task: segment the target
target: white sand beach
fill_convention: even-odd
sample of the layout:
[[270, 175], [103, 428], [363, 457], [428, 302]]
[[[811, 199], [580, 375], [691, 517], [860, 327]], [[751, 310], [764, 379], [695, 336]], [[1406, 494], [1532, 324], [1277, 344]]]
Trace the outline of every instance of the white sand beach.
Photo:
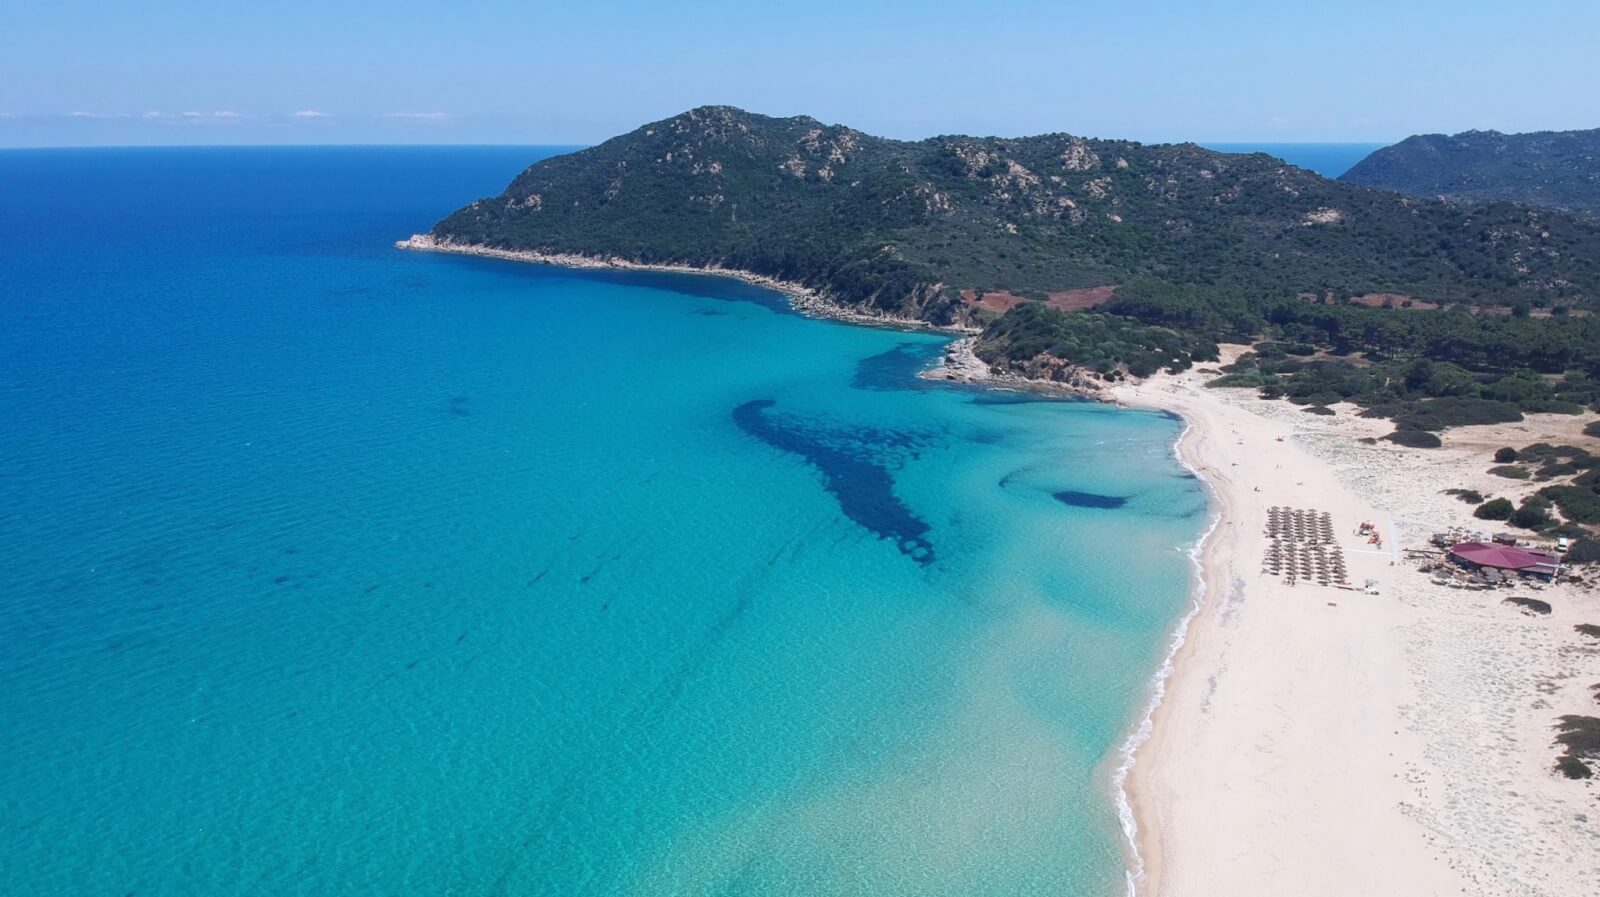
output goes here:
[[[1356, 441], [1391, 431], [1390, 422], [1359, 419], [1347, 405], [1334, 417], [1313, 416], [1288, 403], [1260, 401], [1253, 390], [1210, 390], [1201, 385], [1213, 375], [1191, 371], [1113, 390], [1119, 401], [1176, 410], [1191, 423], [1179, 450], [1212, 486], [1222, 515], [1201, 553], [1205, 588], [1126, 786], [1137, 827], [1140, 893], [1174, 897], [1224, 894], [1587, 895], [1600, 893], [1600, 787], [1556, 775], [1553, 721], [1562, 714], [1597, 714], [1590, 686], [1600, 682], [1600, 643], [1573, 630], [1576, 623], [1600, 623], [1600, 594], [1567, 584], [1544, 589], [1467, 591], [1435, 585], [1402, 555], [1450, 524], [1490, 529], [1444, 489], [1466, 487], [1513, 497], [1538, 487], [1487, 475], [1494, 449], [1542, 441], [1580, 443], [1583, 419], [1541, 414], [1523, 423], [1447, 431], [1442, 449], [1422, 450]], [[1373, 579], [1377, 595], [1301, 581], [1293, 586], [1263, 570], [1266, 512], [1271, 505], [1326, 510], [1357, 587]], [[1512, 594], [1536, 596], [1554, 606], [1550, 616], [1535, 616], [1502, 601]], [[1353, 534], [1363, 521], [1376, 523], [1382, 549]]]

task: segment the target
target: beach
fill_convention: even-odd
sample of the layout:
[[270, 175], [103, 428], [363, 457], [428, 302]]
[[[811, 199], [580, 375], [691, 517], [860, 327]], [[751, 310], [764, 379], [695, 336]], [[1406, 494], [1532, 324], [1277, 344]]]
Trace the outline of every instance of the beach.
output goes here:
[[[1358, 893], [1572, 895], [1600, 892], [1600, 830], [1595, 785], [1556, 776], [1553, 722], [1562, 714], [1594, 714], [1589, 686], [1600, 681], [1600, 645], [1572, 627], [1600, 620], [1600, 596], [1565, 583], [1536, 593], [1554, 607], [1548, 616], [1532, 616], [1502, 599], [1528, 590], [1461, 591], [1438, 586], [1406, 561], [1403, 551], [1450, 525], [1488, 527], [1444, 489], [1465, 487], [1515, 497], [1538, 487], [1489, 476], [1494, 448], [1542, 441], [1580, 443], [1581, 418], [1539, 414], [1522, 423], [1448, 430], [1442, 449], [1418, 450], [1357, 440], [1389, 432], [1389, 422], [1360, 419], [1345, 405], [1332, 417], [1313, 416], [1288, 403], [1260, 401], [1251, 390], [1211, 390], [1202, 385], [1215, 374], [1192, 371], [1114, 388], [1117, 401], [1177, 411], [1190, 423], [1178, 450], [1212, 489], [1217, 520], [1199, 555], [1203, 593], [1175, 651], [1151, 718], [1129, 745], [1137, 750], [1126, 784], [1135, 888], [1150, 895]], [[1288, 582], [1263, 570], [1267, 510], [1274, 506], [1327, 511], [1357, 590]], [[1363, 522], [1375, 524], [1381, 547], [1354, 533]]]

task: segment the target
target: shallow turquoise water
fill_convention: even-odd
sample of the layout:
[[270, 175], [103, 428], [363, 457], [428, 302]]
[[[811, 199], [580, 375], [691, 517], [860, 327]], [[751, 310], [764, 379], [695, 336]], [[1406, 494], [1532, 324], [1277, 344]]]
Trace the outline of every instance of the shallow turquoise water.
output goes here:
[[1187, 596], [1187, 548], [1204, 524], [1204, 494], [1170, 457], [1179, 424], [1162, 415], [928, 387], [911, 376], [938, 352], [939, 339], [804, 320], [764, 291], [712, 278], [584, 274], [502, 262], [400, 253], [388, 245], [470, 197], [497, 191], [534, 149], [15, 152], [0, 154], [0, 285], [0, 562], [0, 894], [915, 895], [1112, 894], [1122, 887], [1121, 845], [1105, 777]]

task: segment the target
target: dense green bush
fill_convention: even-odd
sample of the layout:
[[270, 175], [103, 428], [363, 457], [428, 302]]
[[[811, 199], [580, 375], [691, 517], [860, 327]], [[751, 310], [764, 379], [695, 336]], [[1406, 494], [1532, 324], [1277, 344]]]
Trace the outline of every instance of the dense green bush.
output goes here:
[[1259, 389], [1266, 382], [1260, 373], [1230, 373], [1206, 382], [1206, 387], [1217, 388], [1254, 388]]
[[1398, 425], [1408, 425], [1417, 429], [1442, 430], [1452, 426], [1461, 426], [1515, 422], [1523, 420], [1523, 416], [1516, 405], [1505, 402], [1465, 397], [1444, 397], [1422, 400], [1413, 404], [1410, 408], [1394, 418]]
[[1583, 413], [1585, 409], [1583, 405], [1556, 399], [1534, 399], [1522, 401], [1518, 403], [1522, 411], [1529, 413], [1543, 413], [1577, 415]]
[[1536, 530], [1553, 522], [1548, 509], [1548, 502], [1542, 500], [1536, 501], [1537, 496], [1531, 496], [1509, 516], [1508, 521], [1511, 525], [1525, 529]]
[[1537, 479], [1544, 480], [1562, 476], [1569, 476], [1577, 473], [1577, 468], [1571, 464], [1559, 462], [1553, 462], [1542, 466], [1535, 471], [1534, 475]]
[[[1564, 715], [1558, 718], [1556, 742], [1565, 749], [1565, 757], [1570, 760], [1579, 761], [1585, 760], [1592, 761], [1600, 760], [1600, 718], [1574, 715]], [[1588, 777], [1574, 775], [1569, 770], [1568, 775], [1574, 777]]]
[[1550, 499], [1566, 519], [1575, 523], [1600, 523], [1600, 495], [1591, 489], [1573, 485], [1545, 486], [1539, 494]]
[[1499, 463], [1504, 464], [1516, 461], [1518, 457], [1518, 453], [1515, 448], [1507, 447], [1503, 447], [1495, 452], [1493, 460]]
[[1508, 500], [1504, 498], [1496, 498], [1481, 504], [1474, 512], [1475, 517], [1487, 520], [1506, 520], [1511, 516], [1515, 509], [1514, 505]]
[[1422, 430], [1399, 429], [1383, 438], [1398, 445], [1417, 448], [1439, 448], [1443, 443], [1436, 434]]
[[1568, 563], [1577, 564], [1586, 564], [1600, 562], [1600, 539], [1590, 537], [1573, 541], [1565, 558]]
[[1524, 468], [1506, 465], [1494, 467], [1488, 471], [1490, 474], [1510, 479], [1525, 480], [1529, 479], [1531, 476], [1530, 472]]
[[1516, 372], [1483, 386], [1479, 394], [1484, 399], [1520, 404], [1524, 402], [1549, 399], [1553, 398], [1553, 390], [1546, 381], [1530, 372]]

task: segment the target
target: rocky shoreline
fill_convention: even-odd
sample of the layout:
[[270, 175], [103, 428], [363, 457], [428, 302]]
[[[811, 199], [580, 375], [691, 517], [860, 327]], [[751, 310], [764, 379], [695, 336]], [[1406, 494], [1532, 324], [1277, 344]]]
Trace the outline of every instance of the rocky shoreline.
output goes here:
[[918, 375], [924, 379], [960, 383], [1117, 404], [1108, 386], [1098, 384], [1080, 372], [1053, 367], [1049, 378], [996, 369], [978, 357], [975, 351], [978, 329], [970, 326], [942, 326], [912, 318], [863, 311], [834, 301], [808, 286], [743, 270], [723, 267], [641, 263], [621, 258], [530, 250], [511, 250], [438, 238], [430, 234], [417, 234], [394, 245], [403, 250], [459, 254], [590, 270], [602, 269], [726, 276], [782, 293], [797, 312], [810, 317], [861, 325], [943, 333], [961, 336], [946, 347], [940, 363]]
[[969, 336], [954, 341], [947, 345], [939, 363], [919, 374], [922, 379], [979, 385], [990, 388], [1016, 390], [1053, 396], [1116, 403], [1115, 397], [1106, 389], [1092, 385], [1085, 378], [1063, 381], [1030, 377], [1010, 371], [998, 370], [976, 355], [976, 336]]
[[430, 234], [417, 234], [395, 243], [396, 248], [413, 251], [452, 253], [581, 269], [604, 269], [709, 275], [730, 277], [782, 293], [797, 312], [812, 317], [862, 325], [971, 335], [977, 331], [970, 327], [934, 325], [918, 319], [864, 311], [838, 303], [807, 286], [743, 270], [718, 266], [697, 266], [673, 264], [645, 264], [621, 258], [569, 253], [557, 253], [534, 250], [511, 250], [438, 238]]

